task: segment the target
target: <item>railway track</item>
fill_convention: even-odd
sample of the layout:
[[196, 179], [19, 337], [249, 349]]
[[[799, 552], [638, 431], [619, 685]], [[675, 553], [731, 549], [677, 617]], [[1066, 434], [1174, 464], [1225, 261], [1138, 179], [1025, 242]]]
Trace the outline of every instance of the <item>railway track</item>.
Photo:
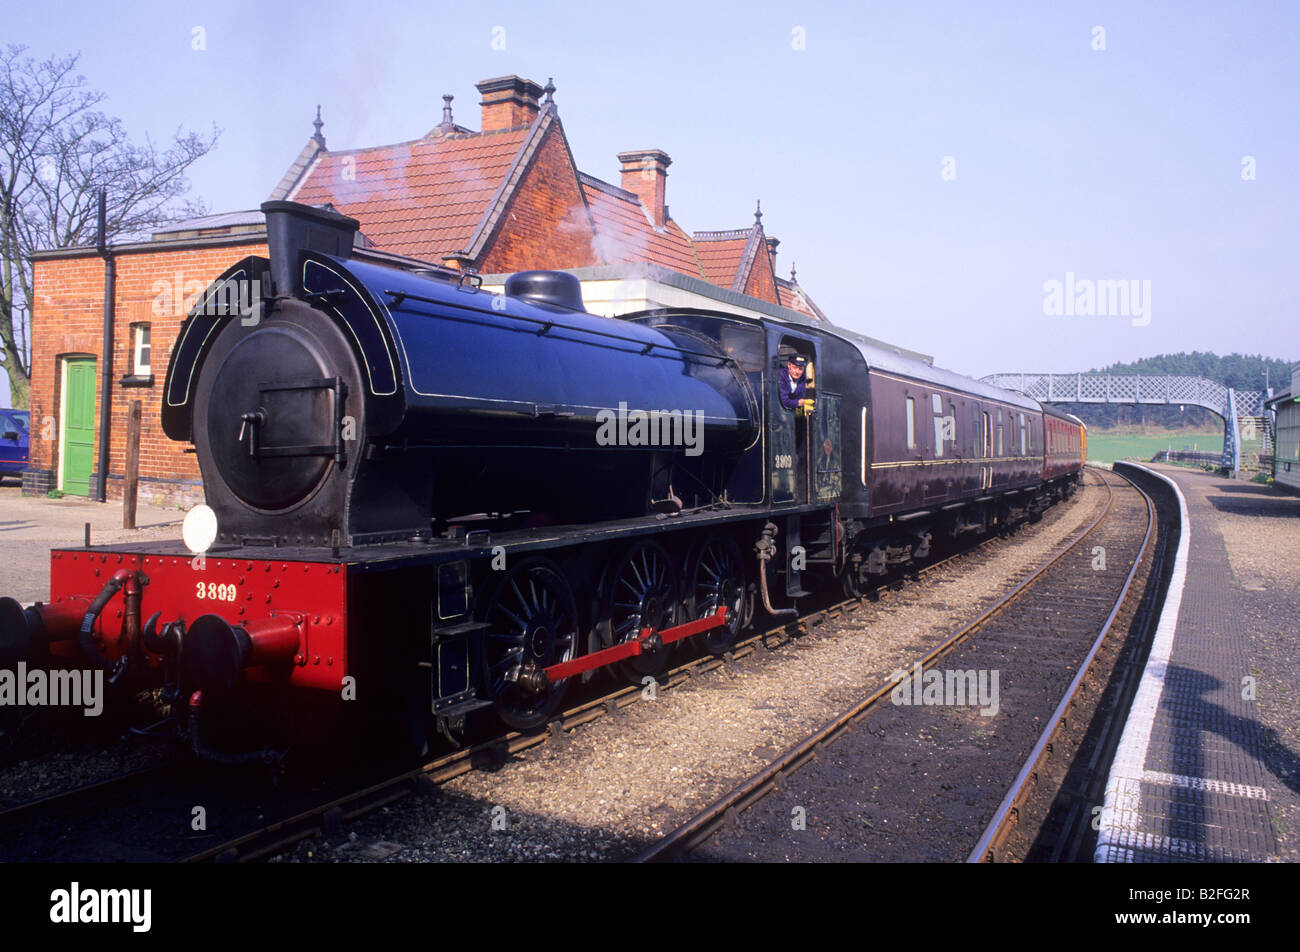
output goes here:
[[0, 811], [0, 832], [20, 829], [38, 818], [89, 810], [134, 794], [165, 775], [173, 767], [169, 765], [158, 765], [135, 770], [26, 801]]
[[[1162, 566], [1166, 539], [1158, 530], [1155, 500], [1144, 493], [1148, 515], [1141, 548], [1126, 576], [1118, 599], [1092, 644], [1086, 658], [969, 857], [968, 862], [1001, 862], [1026, 858], [1030, 850], [1012, 842], [1016, 834], [1040, 826], [1029, 819], [1031, 801], [1042, 796], [1049, 771], [1057, 767], [1061, 773], [1081, 744], [1071, 742], [1067, 735], [1083, 718], [1102, 717], [1088, 768], [1089, 779], [1085, 795], [1072, 797], [1067, 816], [1052, 837], [1052, 848], [1044, 855], [1041, 850], [1042, 840], [1036, 837], [1040, 857], [1054, 861], [1075, 860], [1083, 855], [1078, 846], [1088, 838], [1089, 803], [1100, 803], [1106, 772], [1102, 760], [1108, 763], [1119, 737], [1141, 669], [1135, 662], [1145, 652], [1132, 651], [1111, 704], [1103, 708], [1100, 704], [1105, 683], [1111, 679], [1118, 657], [1105, 664], [1103, 655], [1136, 582], [1143, 560], [1156, 544], [1150, 575], [1158, 577]], [[1148, 586], [1136, 611], [1133, 628], [1140, 644], [1149, 642], [1151, 620], [1154, 616], [1160, 586]]]
[[[182, 850], [165, 858], [186, 862], [247, 862], [271, 856], [304, 839], [330, 833], [345, 823], [427, 788], [434, 787], [476, 769], [499, 764], [516, 755], [581, 727], [585, 724], [638, 702], [643, 696], [640, 686], [630, 686], [575, 706], [550, 723], [545, 733], [533, 734], [510, 733], [443, 755], [417, 768], [288, 811], [274, 820], [196, 850]], [[122, 801], [151, 786], [171, 786], [172, 767], [164, 767], [113, 778], [0, 812], [0, 830], [58, 817], [65, 823], [81, 812], [91, 817], [107, 803]], [[796, 620], [772, 626], [741, 641], [723, 657], [699, 656], [666, 672], [657, 679], [657, 691], [669, 690], [705, 673], [845, 615], [858, 611], [863, 599], [847, 599], [805, 614]], [[1011, 544], [1005, 537], [994, 535], [894, 579], [868, 597], [887, 599], [908, 581], [924, 578], [975, 552]]]
[[[1094, 472], [1108, 490], [1101, 512], [1066, 545], [1018, 581], [1016, 585], [976, 619], [955, 632], [917, 662], [927, 672], [977, 635], [982, 647], [1001, 641], [1012, 648], [1027, 631], [1042, 630], [1042, 605], [1071, 605], [1070, 618], [1053, 618], [1052, 638], [1064, 638], [1087, 630], [1100, 631], [1086, 660], [1091, 663], [1125, 602], [1152, 537], [1155, 518], [1151, 501], [1134, 485], [1117, 474]], [[915, 667], [905, 677], [892, 679], [776, 758], [769, 765], [722, 796], [636, 857], [637, 862], [681, 860], [724, 830], [739, 827], [741, 814], [775, 791], [794, 786], [792, 774], [819, 759], [856, 724], [878, 710], [903, 682], [916, 675]], [[1104, 550], [1107, 558], [1128, 567], [1117, 594], [1097, 597], [1093, 578], [1082, 581], [1076, 565], [1086, 542]], [[989, 835], [1002, 843], [1008, 826], [1014, 824], [1035, 768], [1027, 764], [991, 826], [997, 830]], [[1030, 761], [1038, 764], [1052, 747], [1053, 726], [1067, 719], [1071, 697], [1077, 697], [1089, 664], [1085, 663], [1031, 754]], [[1129, 523], [1133, 516], [1144, 517], [1142, 531], [1135, 536]], [[1121, 494], [1141, 499], [1141, 506], [1120, 500]]]

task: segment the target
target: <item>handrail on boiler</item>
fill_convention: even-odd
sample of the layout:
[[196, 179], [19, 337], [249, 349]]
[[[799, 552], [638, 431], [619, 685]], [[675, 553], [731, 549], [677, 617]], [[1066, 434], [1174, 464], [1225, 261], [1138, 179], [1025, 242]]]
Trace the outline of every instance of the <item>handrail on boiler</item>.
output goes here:
[[[656, 348], [675, 351], [682, 354], [720, 362], [718, 366], [735, 365], [735, 359], [728, 356], [692, 350], [672, 344], [649, 342], [625, 335], [575, 326], [558, 321], [542, 319], [500, 311], [495, 313], [520, 321], [541, 326], [540, 335], [554, 328], [616, 340], [639, 346], [643, 355]], [[383, 293], [392, 296], [391, 307], [401, 307], [403, 300], [410, 300], [482, 314], [486, 312], [479, 308], [426, 297], [406, 291], [387, 289]], [[426, 316], [442, 316], [435, 313]]]

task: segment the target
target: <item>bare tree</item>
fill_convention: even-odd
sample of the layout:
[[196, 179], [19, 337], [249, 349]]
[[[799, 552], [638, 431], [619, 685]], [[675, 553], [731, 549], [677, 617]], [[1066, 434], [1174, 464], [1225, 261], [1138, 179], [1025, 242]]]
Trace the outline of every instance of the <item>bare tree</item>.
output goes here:
[[204, 211], [201, 203], [185, 199], [189, 185], [184, 175], [192, 164], [215, 148], [219, 134], [215, 126], [207, 136], [178, 130], [165, 149], [148, 140], [140, 147], [129, 142], [120, 122], [95, 109], [105, 96], [87, 88], [84, 77], [74, 73], [79, 55], [35, 61], [22, 46], [10, 45], [0, 53], [0, 362], [8, 376], [13, 407], [28, 406], [30, 360], [28, 323], [32, 304], [31, 256], [35, 251], [89, 244], [96, 240], [97, 191], [107, 189], [106, 242], [145, 235], [160, 224]]

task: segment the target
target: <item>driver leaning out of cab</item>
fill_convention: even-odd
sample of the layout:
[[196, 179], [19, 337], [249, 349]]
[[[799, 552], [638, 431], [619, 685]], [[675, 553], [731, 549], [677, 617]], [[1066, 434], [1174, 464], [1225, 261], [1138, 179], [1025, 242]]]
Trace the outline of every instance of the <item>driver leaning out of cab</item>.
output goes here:
[[809, 416], [813, 411], [814, 400], [806, 395], [807, 380], [804, 375], [809, 366], [808, 358], [801, 354], [793, 353], [788, 356], [786, 366], [781, 370], [778, 388], [780, 400], [783, 407], [803, 416]]

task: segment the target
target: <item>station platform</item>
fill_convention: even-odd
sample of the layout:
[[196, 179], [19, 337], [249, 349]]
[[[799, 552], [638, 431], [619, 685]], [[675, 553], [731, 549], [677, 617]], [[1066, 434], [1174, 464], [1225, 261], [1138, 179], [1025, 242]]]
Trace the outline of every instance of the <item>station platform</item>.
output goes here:
[[1170, 585], [1147, 663], [1107, 783], [1094, 859], [1098, 862], [1271, 862], [1300, 860], [1300, 650], [1300, 500], [1263, 485], [1173, 466], [1142, 466], [1172, 482], [1179, 492], [1183, 526]]

